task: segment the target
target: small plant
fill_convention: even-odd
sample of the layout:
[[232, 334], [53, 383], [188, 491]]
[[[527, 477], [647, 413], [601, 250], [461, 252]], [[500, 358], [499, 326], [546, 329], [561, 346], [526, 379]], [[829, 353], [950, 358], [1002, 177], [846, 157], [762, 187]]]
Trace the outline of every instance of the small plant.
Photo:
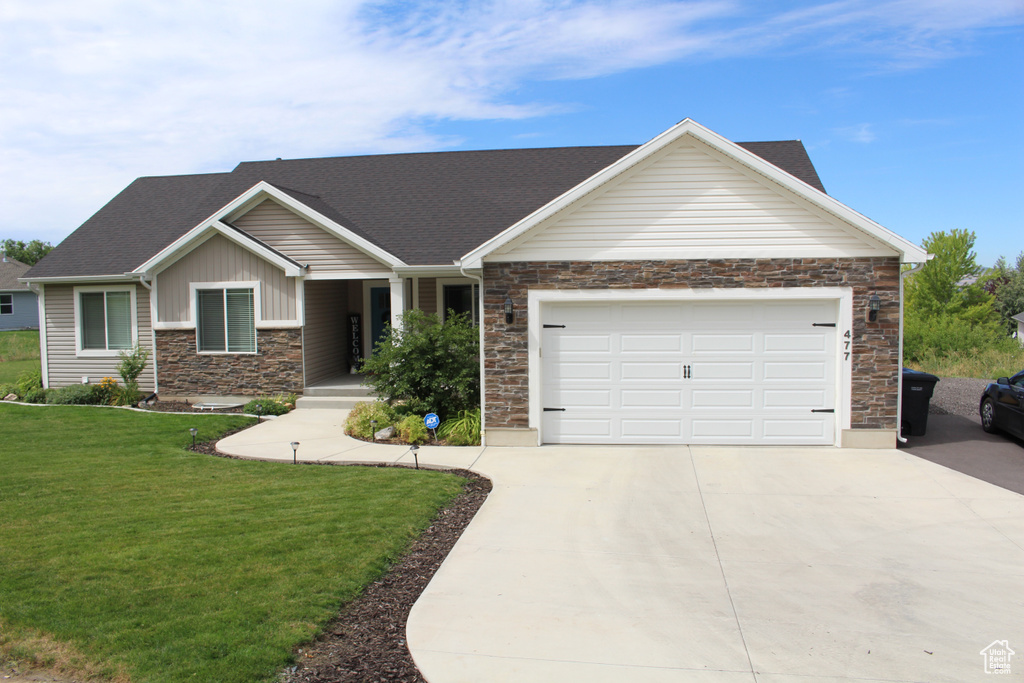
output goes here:
[[99, 404], [104, 404], [115, 405], [120, 392], [120, 388], [116, 380], [110, 377], [104, 377], [99, 384], [93, 387], [95, 402]]
[[[118, 371], [122, 378], [127, 394], [131, 396], [138, 394], [138, 378], [145, 368], [149, 355], [149, 351], [137, 343], [132, 349], [123, 351], [118, 354], [120, 361], [117, 367]], [[132, 403], [138, 402], [137, 397]]]
[[450, 445], [459, 446], [480, 445], [481, 419], [480, 408], [459, 411], [457, 417], [447, 420], [441, 424], [438, 430], [438, 436], [445, 439]]
[[296, 398], [294, 394], [286, 395], [281, 394], [273, 397], [262, 397], [254, 399], [245, 404], [242, 412], [253, 415], [282, 415], [288, 413], [294, 406]]
[[21, 374], [18, 378], [15, 383], [17, 389], [16, 393], [22, 398], [32, 389], [42, 388], [42, 376], [40, 370], [33, 370]]
[[18, 390], [16, 385], [12, 383], [8, 384], [0, 384], [0, 400], [7, 396], [13, 393], [13, 394], [18, 395]]
[[[393, 408], [385, 402], [381, 401], [361, 402], [356, 404], [349, 414], [345, 424], [345, 433], [356, 438], [373, 439], [374, 432], [396, 424], [397, 417]], [[370, 421], [376, 421], [376, 425], [372, 425]]]
[[93, 386], [84, 384], [76, 384], [59, 388], [53, 391], [46, 392], [46, 403], [57, 405], [88, 405], [94, 403]]
[[30, 390], [23, 398], [23, 401], [27, 403], [38, 404], [43, 404], [47, 402], [47, 394], [52, 392], [54, 390], [50, 390], [39, 388]]
[[400, 421], [397, 427], [397, 431], [401, 440], [409, 444], [421, 444], [426, 443], [429, 439], [429, 433], [424, 423], [422, 416], [413, 414], [409, 414]]

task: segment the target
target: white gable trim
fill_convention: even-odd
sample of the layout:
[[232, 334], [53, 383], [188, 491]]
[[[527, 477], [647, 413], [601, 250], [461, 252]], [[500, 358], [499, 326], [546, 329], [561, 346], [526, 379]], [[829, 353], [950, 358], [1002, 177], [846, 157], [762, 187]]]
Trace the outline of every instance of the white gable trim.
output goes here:
[[303, 275], [305, 269], [293, 261], [252, 238], [248, 238], [239, 231], [227, 225], [228, 219], [239, 216], [266, 199], [272, 199], [311, 223], [369, 255], [389, 267], [404, 265], [401, 260], [293, 198], [265, 181], [260, 182], [180, 237], [133, 271], [133, 274], [143, 274], [149, 277], [181, 258], [216, 232], [281, 268], [290, 278]]
[[157, 273], [165, 269], [185, 255], [218, 234], [280, 268], [288, 277], [297, 277], [303, 274], [304, 270], [300, 265], [271, 248], [216, 219], [213, 219], [195, 227], [132, 272], [150, 279]]
[[500, 251], [553, 216], [683, 137], [688, 135], [788, 190], [801, 199], [835, 216], [860, 231], [873, 240], [888, 246], [900, 254], [902, 262], [918, 263], [927, 260], [928, 256], [924, 250], [841, 203], [730, 141], [691, 120], [686, 119], [620, 159], [462, 257], [461, 266], [471, 269], [480, 269], [485, 258]]

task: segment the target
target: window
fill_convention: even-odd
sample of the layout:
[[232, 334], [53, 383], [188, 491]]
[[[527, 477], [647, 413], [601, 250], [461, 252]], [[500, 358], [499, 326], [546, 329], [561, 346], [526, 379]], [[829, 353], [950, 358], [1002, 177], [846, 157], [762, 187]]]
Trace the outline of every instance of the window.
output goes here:
[[134, 341], [133, 299], [131, 290], [122, 289], [105, 291], [78, 291], [77, 307], [79, 336], [79, 349], [86, 351], [114, 351], [132, 348]]
[[474, 325], [478, 324], [479, 298], [479, 285], [470, 283], [459, 283], [447, 284], [441, 283], [441, 304], [442, 319], [447, 319], [449, 311], [459, 314], [467, 313], [467, 318], [472, 321]]
[[225, 353], [255, 353], [255, 300], [253, 288], [196, 289], [196, 300], [198, 350], [202, 352]]
[[0, 294], [0, 315], [12, 315], [14, 311], [13, 308], [13, 294]]

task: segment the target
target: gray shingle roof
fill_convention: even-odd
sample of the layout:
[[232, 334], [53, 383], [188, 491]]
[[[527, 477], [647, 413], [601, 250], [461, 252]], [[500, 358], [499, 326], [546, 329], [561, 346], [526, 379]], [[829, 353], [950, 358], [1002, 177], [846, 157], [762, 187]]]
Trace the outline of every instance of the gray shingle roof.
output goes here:
[[[260, 181], [269, 183], [407, 263], [417, 265], [448, 264], [632, 151], [637, 146], [602, 146], [399, 154], [249, 162], [240, 163], [231, 173], [138, 178], [30, 270], [29, 277], [75, 277], [122, 274], [131, 271]], [[739, 143], [753, 153], [820, 190], [825, 191], [800, 141]]]
[[18, 278], [23, 276], [30, 268], [30, 266], [5, 255], [0, 252], [0, 291], [25, 290], [29, 289], [28, 285], [23, 283], [18, 282]]

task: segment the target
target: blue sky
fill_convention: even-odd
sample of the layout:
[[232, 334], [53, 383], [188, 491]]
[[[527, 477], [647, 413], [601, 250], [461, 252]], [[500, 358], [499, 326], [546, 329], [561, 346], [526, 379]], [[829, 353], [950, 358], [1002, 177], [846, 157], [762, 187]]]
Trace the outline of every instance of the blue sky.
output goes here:
[[241, 160], [436, 150], [642, 143], [687, 117], [735, 141], [802, 139], [830, 195], [917, 244], [931, 232], [961, 228], [977, 233], [976, 251], [982, 265], [1024, 251], [1024, 8], [1023, 0], [841, 0], [830, 2], [715, 0], [671, 2], [516, 0], [481, 2], [320, 0], [141, 3], [136, 0], [4, 0], [0, 12], [0, 237], [60, 241], [137, 176], [227, 171]]

